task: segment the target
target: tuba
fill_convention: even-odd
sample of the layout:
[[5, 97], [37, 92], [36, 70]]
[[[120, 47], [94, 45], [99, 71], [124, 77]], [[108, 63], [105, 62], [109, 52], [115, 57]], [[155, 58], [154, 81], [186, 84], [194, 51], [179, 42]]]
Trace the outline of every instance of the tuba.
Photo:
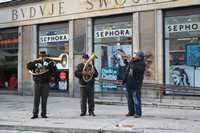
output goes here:
[[[53, 62], [55, 67], [56, 63], [61, 63], [62, 66], [65, 67], [67, 63], [67, 57], [65, 54], [61, 57], [47, 57], [45, 58], [51, 60], [49, 63]], [[49, 70], [46, 66], [42, 66], [42, 67], [35, 69], [35, 71], [34, 72], [30, 70], [29, 71], [31, 74], [36, 75], [40, 75], [45, 73], [49, 71]], [[36, 59], [39, 60], [39, 59], [40, 58]]]
[[[92, 55], [87, 61], [84, 66], [83, 71], [93, 71], [94, 69], [94, 67], [90, 62], [96, 58], [99, 58], [93, 53]], [[89, 75], [83, 75], [83, 80], [86, 82], [88, 82], [92, 79], [93, 75], [93, 74]]]

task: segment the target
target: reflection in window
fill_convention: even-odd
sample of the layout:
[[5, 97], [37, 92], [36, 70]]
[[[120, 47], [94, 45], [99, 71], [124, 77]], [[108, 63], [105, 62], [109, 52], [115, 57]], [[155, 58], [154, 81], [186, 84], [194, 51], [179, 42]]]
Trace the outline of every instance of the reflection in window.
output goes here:
[[187, 48], [186, 50], [187, 45], [191, 45], [198, 44], [200, 45], [199, 41], [198, 43], [199, 38], [182, 38], [178, 39], [170, 40], [170, 52], [169, 56], [170, 62], [170, 66], [173, 65], [187, 65]]

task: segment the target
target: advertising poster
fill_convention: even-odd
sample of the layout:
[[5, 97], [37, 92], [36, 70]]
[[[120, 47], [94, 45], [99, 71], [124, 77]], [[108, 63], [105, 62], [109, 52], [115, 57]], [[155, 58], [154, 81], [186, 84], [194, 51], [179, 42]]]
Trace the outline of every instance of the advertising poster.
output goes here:
[[186, 45], [187, 55], [187, 65], [190, 66], [200, 66], [200, 45]]
[[[101, 71], [101, 79], [104, 79], [117, 80], [118, 70], [117, 68], [107, 67], [103, 67]], [[112, 91], [113, 89], [113, 91], [117, 90], [117, 86], [113, 86], [103, 85], [103, 91]]]
[[[189, 66], [183, 65], [175, 65], [177, 66], [172, 66], [170, 70], [170, 84], [173, 85], [190, 86], [194, 86], [194, 68]], [[187, 94], [187, 95], [190, 93], [174, 92], [174, 94]], [[172, 91], [166, 91], [166, 94], [172, 94]]]
[[123, 79], [126, 69], [127, 66], [125, 65], [123, 57], [119, 57], [119, 54], [122, 53], [123, 55], [127, 55], [128, 54], [132, 55], [132, 46], [130, 45], [123, 45], [119, 46], [108, 46], [107, 48], [108, 52], [107, 50], [108, 56], [108, 67], [115, 69], [119, 69], [118, 70], [117, 80], [123, 80]]

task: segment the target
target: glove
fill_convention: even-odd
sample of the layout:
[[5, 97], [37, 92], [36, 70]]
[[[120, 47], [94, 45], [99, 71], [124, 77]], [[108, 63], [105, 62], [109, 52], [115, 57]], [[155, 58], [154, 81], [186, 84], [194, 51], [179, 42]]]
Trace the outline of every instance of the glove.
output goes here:
[[35, 66], [39, 68], [42, 67], [42, 64], [38, 63], [36, 63]]
[[44, 66], [48, 66], [49, 63], [45, 61], [43, 63]]

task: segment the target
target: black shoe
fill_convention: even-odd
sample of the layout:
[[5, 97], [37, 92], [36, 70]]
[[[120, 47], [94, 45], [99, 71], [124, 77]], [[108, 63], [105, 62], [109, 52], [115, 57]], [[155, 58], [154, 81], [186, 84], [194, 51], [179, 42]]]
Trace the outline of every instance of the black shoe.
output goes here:
[[85, 112], [81, 112], [80, 116], [85, 116], [87, 114]]
[[38, 115], [34, 115], [30, 118], [33, 119], [38, 118]]
[[91, 116], [95, 116], [94, 112], [90, 112], [89, 115]]
[[41, 115], [42, 118], [49, 118], [45, 115]]

